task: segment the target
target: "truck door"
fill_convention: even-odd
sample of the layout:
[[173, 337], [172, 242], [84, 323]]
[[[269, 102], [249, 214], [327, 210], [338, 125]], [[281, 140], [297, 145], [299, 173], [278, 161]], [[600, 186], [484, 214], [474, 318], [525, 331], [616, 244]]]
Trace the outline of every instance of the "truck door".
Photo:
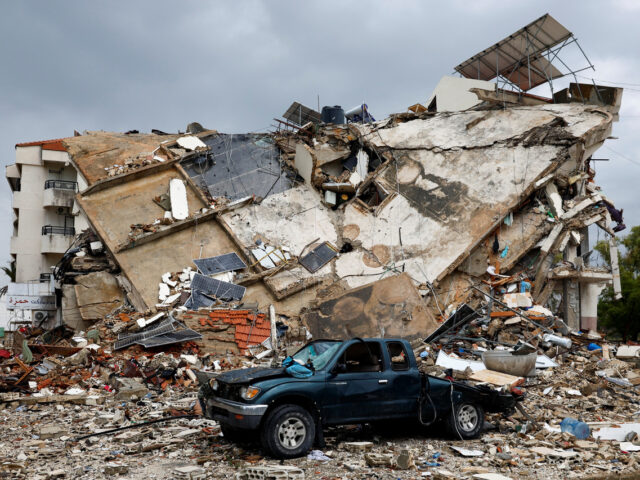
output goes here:
[[384, 417], [385, 413], [382, 408], [389, 387], [388, 380], [385, 375], [382, 351], [379, 341], [360, 341], [349, 346], [336, 362], [326, 380], [326, 389], [323, 408], [323, 415], [327, 423], [343, 423], [363, 421]]
[[388, 384], [389, 388], [385, 390], [385, 407], [396, 416], [412, 416], [417, 413], [421, 386], [420, 374], [416, 366], [412, 366], [409, 355], [414, 353], [407, 352], [405, 344], [399, 341], [386, 341], [386, 349], [390, 364], [390, 369], [385, 372], [385, 376], [388, 380]]

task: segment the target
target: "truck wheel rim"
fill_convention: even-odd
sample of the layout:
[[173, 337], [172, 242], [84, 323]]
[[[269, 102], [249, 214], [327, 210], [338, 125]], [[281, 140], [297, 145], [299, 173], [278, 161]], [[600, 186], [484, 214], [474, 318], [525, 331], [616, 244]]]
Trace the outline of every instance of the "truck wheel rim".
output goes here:
[[294, 449], [300, 446], [303, 442], [306, 436], [306, 428], [303, 422], [297, 418], [288, 418], [282, 423], [278, 429], [278, 438], [281, 445], [287, 449]]
[[459, 408], [457, 416], [458, 418], [458, 423], [461, 429], [465, 431], [472, 431], [476, 427], [478, 420], [478, 414], [476, 408], [471, 405], [464, 405]]

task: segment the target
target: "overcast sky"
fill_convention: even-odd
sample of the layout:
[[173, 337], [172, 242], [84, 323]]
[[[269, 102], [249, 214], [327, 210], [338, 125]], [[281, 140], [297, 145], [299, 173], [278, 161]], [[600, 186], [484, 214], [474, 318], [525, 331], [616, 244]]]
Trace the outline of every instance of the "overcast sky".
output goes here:
[[[15, 163], [15, 143], [74, 135], [72, 130], [149, 131], [154, 128], [170, 132], [184, 130], [189, 122], [197, 121], [209, 128], [231, 133], [265, 130], [295, 99], [310, 106], [334, 104], [350, 107], [366, 101], [377, 120], [427, 98], [442, 75], [453, 73], [454, 66], [547, 12], [574, 33], [597, 70], [582, 72], [583, 81], [618, 82], [626, 88], [619, 122], [613, 126], [618, 140], [609, 140], [596, 156], [612, 160], [598, 163], [596, 181], [624, 212], [627, 226], [640, 224], [639, 192], [640, 168], [640, 1], [453, 1], [272, 1], [123, 1], [99, 2], [76, 1], [54, 2], [49, 1], [4, 1], [0, 18], [0, 110], [2, 121], [0, 151], [3, 165]], [[3, 230], [0, 236], [0, 264], [9, 259], [11, 227], [11, 195], [5, 179], [1, 189]], [[565, 58], [577, 69], [586, 65], [576, 51], [568, 51]], [[540, 87], [535, 93], [548, 94], [548, 87]], [[559, 80], [554, 88], [566, 86]]]

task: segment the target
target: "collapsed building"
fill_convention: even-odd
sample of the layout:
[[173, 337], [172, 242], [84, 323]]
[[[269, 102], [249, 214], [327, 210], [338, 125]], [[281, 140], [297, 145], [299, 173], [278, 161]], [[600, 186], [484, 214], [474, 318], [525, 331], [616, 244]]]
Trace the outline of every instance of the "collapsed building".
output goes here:
[[[520, 38], [536, 26], [540, 38], [534, 50], [513, 50], [517, 42], [506, 39], [456, 68], [463, 78], [443, 79], [429, 100], [376, 123], [364, 104], [344, 117], [339, 108], [326, 108], [322, 114], [295, 102], [272, 133], [225, 134], [190, 123], [186, 134], [90, 132], [59, 140], [82, 185], [70, 204], [90, 227], [77, 233], [53, 268], [58, 315], [49, 317], [48, 329], [62, 323], [82, 331], [106, 315], [135, 310], [149, 318], [143, 325], [174, 317], [191, 329], [190, 312], [213, 311], [222, 322], [204, 342], [215, 351], [242, 352], [271, 338], [274, 322], [304, 338], [368, 336], [426, 338], [463, 305], [489, 318], [493, 298], [503, 298], [511, 308], [542, 307], [548, 317], [561, 318], [572, 331], [597, 330], [597, 301], [600, 290], [610, 282], [621, 295], [614, 234], [623, 222], [611, 199], [594, 183], [593, 155], [609, 136], [621, 104], [622, 89], [576, 83], [546, 99], [526, 91], [560, 76], [543, 54], [573, 36], [547, 14], [508, 38]], [[596, 224], [610, 237], [612, 271], [589, 265], [589, 226]], [[157, 329], [167, 343], [185, 340], [168, 322]], [[6, 173], [12, 186], [19, 182], [20, 169], [10, 165]], [[497, 76], [510, 84], [490, 83]]]
[[[634, 453], [639, 450], [637, 414], [640, 346], [610, 342], [598, 334], [597, 303], [600, 290], [610, 283], [618, 299], [621, 294], [615, 234], [625, 228], [621, 212], [595, 182], [595, 153], [609, 138], [621, 104], [623, 89], [574, 81], [558, 92], [552, 87], [561, 72], [551, 63], [574, 36], [547, 14], [454, 68], [461, 77], [443, 77], [427, 100], [377, 122], [365, 103], [347, 111], [335, 106], [316, 111], [294, 101], [270, 133], [223, 134], [192, 122], [184, 133], [86, 132], [67, 138], [17, 144], [15, 165], [7, 167], [14, 212], [11, 252], [17, 269], [6, 295], [10, 333], [4, 339], [0, 322], [0, 403], [6, 424], [0, 471], [17, 478], [93, 478], [109, 476], [203, 478], [210, 474], [246, 478], [315, 478], [320, 474], [337, 478], [365, 477], [504, 478], [600, 476], [639, 469]], [[528, 396], [516, 413], [485, 415], [483, 439], [452, 442], [440, 436], [390, 442], [372, 436], [374, 425], [331, 430], [323, 447], [286, 464], [272, 462], [250, 444], [235, 449], [219, 423], [204, 417], [199, 397], [220, 372], [241, 367], [278, 367], [308, 339], [378, 336], [408, 338], [420, 373], [452, 381], [449, 401], [454, 402], [453, 382]], [[600, 228], [609, 239], [611, 269], [594, 266], [590, 234]], [[547, 83], [552, 96], [533, 95], [530, 90]]]

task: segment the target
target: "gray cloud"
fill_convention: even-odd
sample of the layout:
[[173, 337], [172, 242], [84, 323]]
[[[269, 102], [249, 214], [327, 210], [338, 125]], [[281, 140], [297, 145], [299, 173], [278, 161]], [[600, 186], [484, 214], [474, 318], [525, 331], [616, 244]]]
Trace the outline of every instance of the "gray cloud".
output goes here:
[[[4, 120], [0, 138], [3, 165], [14, 163], [14, 143], [72, 135], [74, 130], [183, 129], [192, 120], [228, 133], [266, 129], [294, 99], [315, 107], [318, 94], [322, 104], [340, 104], [348, 108], [366, 100], [375, 116], [380, 118], [426, 99], [441, 76], [452, 72], [453, 66], [548, 11], [575, 34], [598, 70], [582, 74], [597, 79], [640, 84], [639, 31], [640, 10], [634, 1], [533, 2], [475, 1], [428, 2], [416, 1], [266, 1], [171, 2], [154, 0], [131, 2], [38, 1], [5, 3], [0, 21], [0, 111]], [[617, 204], [625, 209], [627, 225], [640, 224], [637, 189], [640, 167], [603, 148], [598, 156], [609, 156], [613, 161], [598, 165], [597, 181]], [[610, 147], [640, 164], [640, 140], [636, 140], [640, 115], [640, 85], [625, 92], [621, 119], [613, 133], [621, 138]], [[3, 221], [8, 227], [11, 216], [9, 191], [4, 181], [1, 191]], [[0, 238], [0, 261], [8, 259], [9, 227]], [[566, 59], [580, 63], [575, 51]], [[556, 83], [557, 89], [567, 84], [567, 80]]]

